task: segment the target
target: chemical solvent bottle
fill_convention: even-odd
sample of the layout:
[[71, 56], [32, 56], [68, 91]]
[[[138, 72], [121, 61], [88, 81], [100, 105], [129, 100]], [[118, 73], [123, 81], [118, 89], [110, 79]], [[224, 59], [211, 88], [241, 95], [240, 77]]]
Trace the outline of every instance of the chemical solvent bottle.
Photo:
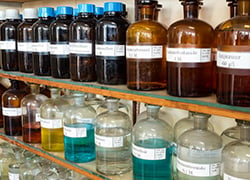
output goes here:
[[102, 18], [104, 14], [104, 10], [103, 7], [96, 7], [95, 10], [95, 18], [98, 20]]

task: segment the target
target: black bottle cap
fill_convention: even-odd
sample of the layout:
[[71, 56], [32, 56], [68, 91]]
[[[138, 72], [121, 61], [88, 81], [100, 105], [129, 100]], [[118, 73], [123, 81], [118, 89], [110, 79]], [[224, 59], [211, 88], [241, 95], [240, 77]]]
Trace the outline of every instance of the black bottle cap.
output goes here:
[[181, 1], [182, 6], [183, 5], [187, 5], [190, 4], [188, 5], [192, 4], [196, 4], [200, 6], [204, 4], [203, 3], [202, 1], [204, 0], [178, 0]]

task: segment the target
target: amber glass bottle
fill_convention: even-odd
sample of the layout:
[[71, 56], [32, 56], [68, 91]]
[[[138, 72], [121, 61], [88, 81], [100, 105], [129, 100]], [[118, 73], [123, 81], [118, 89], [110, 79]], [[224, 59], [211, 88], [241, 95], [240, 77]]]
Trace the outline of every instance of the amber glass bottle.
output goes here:
[[167, 64], [167, 90], [170, 95], [185, 97], [196, 97], [207, 96], [211, 94], [212, 78], [212, 74], [211, 49], [213, 45], [214, 32], [212, 27], [205, 22], [198, 19], [198, 11], [202, 3], [198, 0], [181, 0], [184, 8], [184, 19], [176, 22], [171, 25], [168, 30]]
[[162, 25], [156, 21], [155, 22], [156, 6], [155, 1], [149, 0], [141, 0], [139, 4], [141, 8], [140, 11], [141, 14], [140, 21], [130, 25], [127, 31], [127, 44], [126, 48], [127, 66], [127, 87], [131, 89], [140, 90], [153, 90], [162, 89], [166, 87], [166, 56], [167, 34], [167, 29]]
[[250, 65], [249, 61], [250, 51], [250, 0], [238, 0], [238, 15], [230, 19], [222, 24], [219, 29], [217, 52], [217, 68], [218, 72], [217, 77], [218, 82], [217, 93], [217, 101], [220, 103], [239, 106], [250, 106]]

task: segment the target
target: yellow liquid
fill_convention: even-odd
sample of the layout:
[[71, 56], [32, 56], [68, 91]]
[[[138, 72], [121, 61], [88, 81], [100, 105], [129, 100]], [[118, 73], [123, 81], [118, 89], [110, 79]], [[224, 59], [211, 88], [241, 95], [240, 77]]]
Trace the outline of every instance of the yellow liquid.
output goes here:
[[63, 128], [49, 129], [45, 128], [41, 128], [41, 136], [42, 148], [48, 151], [63, 151], [64, 149], [64, 141]]

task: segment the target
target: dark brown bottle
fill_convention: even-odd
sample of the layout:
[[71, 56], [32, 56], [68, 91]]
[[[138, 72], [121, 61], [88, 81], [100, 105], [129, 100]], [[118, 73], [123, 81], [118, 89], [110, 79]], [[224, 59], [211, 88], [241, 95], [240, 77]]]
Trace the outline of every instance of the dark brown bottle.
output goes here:
[[[5, 14], [5, 10], [0, 10], [0, 27], [2, 23], [3, 24], [6, 20]], [[0, 68], [2, 68], [2, 59], [1, 48], [0, 51]]]
[[167, 90], [169, 94], [174, 96], [189, 97], [196, 97], [207, 96], [211, 94], [212, 88], [212, 74], [211, 49], [213, 45], [214, 32], [212, 27], [205, 22], [198, 19], [198, 11], [202, 3], [198, 0], [181, 0], [184, 7], [184, 19], [176, 22], [171, 25], [168, 30], [167, 64]]

